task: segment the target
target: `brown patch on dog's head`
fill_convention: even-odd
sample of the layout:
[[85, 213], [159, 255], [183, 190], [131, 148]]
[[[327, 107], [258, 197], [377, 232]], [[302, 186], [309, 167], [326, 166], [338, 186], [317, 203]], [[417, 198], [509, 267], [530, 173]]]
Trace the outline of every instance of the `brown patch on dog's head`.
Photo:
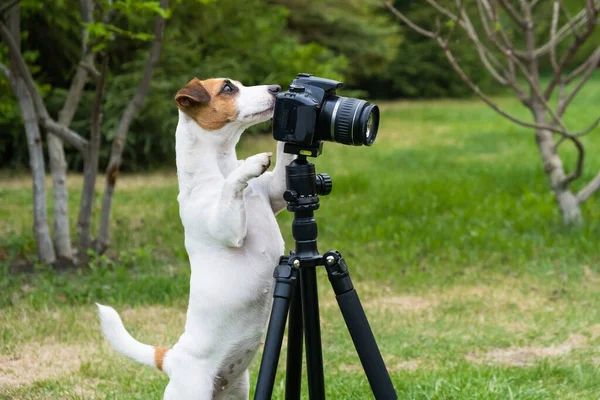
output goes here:
[[233, 122], [237, 118], [238, 112], [236, 101], [239, 90], [235, 83], [227, 79], [210, 79], [202, 81], [195, 77], [183, 88], [176, 94], [175, 99], [179, 109], [195, 120], [201, 128], [208, 130], [215, 130], [220, 129], [228, 123]]

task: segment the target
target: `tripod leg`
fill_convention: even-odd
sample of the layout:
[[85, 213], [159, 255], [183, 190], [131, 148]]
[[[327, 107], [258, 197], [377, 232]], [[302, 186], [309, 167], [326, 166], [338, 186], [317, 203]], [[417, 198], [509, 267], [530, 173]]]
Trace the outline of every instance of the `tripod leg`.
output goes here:
[[335, 250], [325, 253], [324, 258], [328, 276], [334, 290], [338, 304], [355, 346], [375, 398], [379, 400], [397, 399], [397, 395], [391, 380], [358, 296], [350, 278], [346, 264], [340, 253]]
[[300, 281], [303, 319], [305, 334], [309, 398], [312, 400], [325, 400], [325, 392], [321, 342], [319, 312], [317, 285], [316, 268], [300, 268]]
[[273, 297], [274, 297], [270, 319], [258, 377], [254, 399], [257, 400], [270, 400], [272, 395], [275, 377], [282, 344], [286, 321], [294, 288], [298, 274], [298, 270], [288, 265], [289, 257], [281, 257], [279, 265], [275, 268], [274, 277], [276, 280]]
[[290, 307], [288, 327], [288, 344], [287, 355], [286, 378], [286, 383], [285, 400], [300, 400], [301, 392], [302, 358], [303, 360], [303, 333], [301, 293], [299, 290], [295, 290], [292, 299]]

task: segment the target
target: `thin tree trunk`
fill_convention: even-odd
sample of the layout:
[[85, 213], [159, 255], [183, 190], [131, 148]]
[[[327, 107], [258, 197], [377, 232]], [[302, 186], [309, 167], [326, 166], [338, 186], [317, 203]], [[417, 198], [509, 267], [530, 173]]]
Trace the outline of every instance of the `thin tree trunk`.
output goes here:
[[[125, 109], [117, 129], [117, 133], [113, 141], [109, 163], [106, 172], [106, 179], [105, 188], [102, 205], [102, 209], [98, 239], [97, 250], [100, 253], [106, 252], [109, 242], [110, 214], [112, 205], [112, 201], [123, 153], [126, 137], [133, 119], [143, 104], [150, 86], [153, 70], [159, 61], [165, 22], [161, 16], [157, 16], [155, 21], [154, 32], [155, 36], [143, 74], [143, 76], [136, 93]], [[160, 7], [165, 10], [168, 8], [168, 0], [160, 0]]]
[[[54, 207], [54, 243], [58, 257], [70, 260], [73, 258], [69, 224], [68, 207], [68, 191], [66, 185], [66, 178], [67, 168], [62, 140], [53, 134], [49, 134], [47, 138], [51, 173], [53, 185]], [[84, 27], [82, 33], [82, 58], [78, 66], [63, 107], [59, 113], [58, 124], [69, 127], [79, 104], [83, 91], [89, 75], [88, 68], [93, 64], [94, 54], [88, 50], [87, 44], [88, 36], [87, 28]], [[93, 18], [93, 3], [88, 0], [80, 0], [81, 17], [83, 23], [92, 22]]]
[[[539, 128], [536, 132], [536, 142], [540, 152], [544, 166], [544, 169], [549, 178], [553, 192], [561, 213], [563, 221], [566, 225], [577, 225], [582, 223], [581, 207], [576, 195], [570, 190], [566, 180], [566, 176], [562, 161], [556, 150], [552, 132]], [[533, 105], [533, 113], [536, 123], [541, 124], [545, 124], [547, 120], [545, 112], [542, 106]]]
[[[54, 263], [56, 259], [47, 219], [45, 184], [45, 169], [43, 149], [36, 111], [31, 95], [28, 90], [23, 77], [18, 73], [18, 69], [13, 66], [13, 73], [11, 84], [18, 100], [23, 120], [28, 145], [29, 161], [32, 177], [33, 200], [34, 234], [40, 261], [44, 263]], [[18, 3], [9, 11], [8, 24], [10, 32], [16, 43], [20, 48], [20, 9]]]
[[101, 112], [107, 69], [108, 57], [104, 55], [101, 74], [97, 81], [96, 91], [91, 120], [91, 128], [88, 152], [84, 158], [84, 180], [77, 228], [78, 238], [78, 249], [77, 253], [78, 263], [83, 264], [88, 261], [88, 256], [87, 252], [91, 247], [91, 222], [95, 192], [95, 186], [98, 169], [99, 152], [100, 142], [100, 127], [102, 116]]

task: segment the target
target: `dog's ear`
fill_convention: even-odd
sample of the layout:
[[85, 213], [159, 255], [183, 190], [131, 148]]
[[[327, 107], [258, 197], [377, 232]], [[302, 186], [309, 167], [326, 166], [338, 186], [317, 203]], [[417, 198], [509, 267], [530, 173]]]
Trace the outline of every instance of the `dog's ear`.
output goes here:
[[185, 109], [190, 107], [197, 106], [203, 103], [207, 103], [211, 100], [211, 96], [202, 84], [200, 80], [195, 78], [186, 85], [186, 86], [178, 91], [175, 97], [175, 100], [180, 107]]

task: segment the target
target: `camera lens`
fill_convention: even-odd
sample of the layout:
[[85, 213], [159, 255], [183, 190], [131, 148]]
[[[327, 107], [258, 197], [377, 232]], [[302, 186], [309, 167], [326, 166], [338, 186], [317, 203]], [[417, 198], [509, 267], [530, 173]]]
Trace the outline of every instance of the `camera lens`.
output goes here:
[[376, 137], [379, 121], [379, 111], [378, 106], [359, 99], [334, 96], [326, 100], [323, 105], [320, 116], [319, 121], [318, 135], [321, 140], [326, 140], [348, 145], [352, 145], [359, 146], [364, 145], [368, 146], [372, 145]]

